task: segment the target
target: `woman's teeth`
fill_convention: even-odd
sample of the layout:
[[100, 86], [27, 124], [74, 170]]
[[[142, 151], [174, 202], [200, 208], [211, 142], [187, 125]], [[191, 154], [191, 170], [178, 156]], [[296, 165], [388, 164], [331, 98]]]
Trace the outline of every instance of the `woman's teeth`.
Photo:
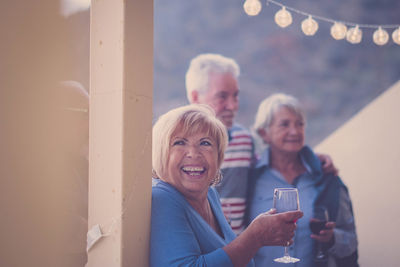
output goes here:
[[205, 168], [203, 167], [183, 167], [182, 170], [186, 173], [192, 176], [197, 176], [202, 174], [205, 170]]

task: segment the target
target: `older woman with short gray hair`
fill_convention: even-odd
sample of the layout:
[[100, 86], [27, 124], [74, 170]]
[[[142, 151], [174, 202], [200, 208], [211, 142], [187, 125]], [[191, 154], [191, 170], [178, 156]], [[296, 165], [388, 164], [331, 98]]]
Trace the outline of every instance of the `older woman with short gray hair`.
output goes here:
[[[305, 114], [299, 101], [292, 96], [284, 94], [273, 94], [260, 103], [253, 127], [255, 131], [268, 146], [264, 151], [255, 166], [251, 179], [249, 202], [249, 219], [253, 219], [273, 206], [273, 194], [274, 188], [297, 188], [299, 192], [300, 204], [301, 209], [304, 213], [304, 218], [299, 220], [291, 255], [301, 260], [295, 266], [302, 267], [327, 266], [329, 256], [336, 261], [337, 266], [346, 267], [357, 267], [357, 239], [351, 201], [346, 187], [340, 178], [330, 173], [323, 173], [320, 160], [305, 143]], [[280, 266], [274, 259], [282, 256], [282, 247], [262, 247], [257, 253], [255, 259], [256, 266]], [[310, 221], [317, 222], [314, 211], [324, 209], [324, 213], [330, 215], [326, 222], [321, 222], [322, 229], [312, 232], [310, 228]]]

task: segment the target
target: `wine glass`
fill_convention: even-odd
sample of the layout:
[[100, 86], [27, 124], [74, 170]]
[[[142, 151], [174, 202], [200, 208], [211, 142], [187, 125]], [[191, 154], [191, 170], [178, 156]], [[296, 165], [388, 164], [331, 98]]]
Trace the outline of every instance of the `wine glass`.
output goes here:
[[[277, 213], [289, 211], [299, 210], [299, 201], [298, 190], [295, 188], [275, 188], [274, 191], [273, 207], [275, 208]], [[288, 246], [285, 246], [284, 252], [284, 256], [279, 258], [274, 259], [275, 262], [284, 263], [294, 263], [300, 261], [300, 259], [296, 258], [290, 256], [288, 250]]]
[[[310, 228], [313, 234], [318, 235], [319, 235], [320, 231], [324, 229], [326, 224], [329, 220], [328, 209], [324, 206], [316, 206], [314, 209], [313, 213], [313, 217], [310, 221]], [[315, 261], [319, 262], [327, 260], [326, 259], [327, 255], [323, 252], [321, 243], [317, 241], [317, 253], [315, 257]]]

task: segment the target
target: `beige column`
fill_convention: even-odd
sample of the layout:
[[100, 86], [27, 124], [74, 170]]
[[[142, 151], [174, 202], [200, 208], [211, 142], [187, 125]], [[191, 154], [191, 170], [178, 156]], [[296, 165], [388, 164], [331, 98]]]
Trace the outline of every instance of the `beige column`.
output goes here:
[[90, 52], [91, 82], [89, 152], [89, 229], [98, 223], [104, 235], [90, 250], [88, 256], [88, 267], [115, 266], [148, 266], [151, 189], [151, 134], [152, 108], [153, 16], [153, 1], [102, 0], [104, 1], [92, 1], [91, 12], [91, 39]]

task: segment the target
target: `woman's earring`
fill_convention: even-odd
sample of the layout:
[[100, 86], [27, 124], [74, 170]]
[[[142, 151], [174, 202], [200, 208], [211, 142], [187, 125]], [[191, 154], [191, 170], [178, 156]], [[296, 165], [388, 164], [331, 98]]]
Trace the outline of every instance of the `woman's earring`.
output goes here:
[[215, 186], [216, 185], [220, 183], [222, 179], [222, 173], [220, 169], [218, 169], [216, 177], [213, 179], [211, 185]]

